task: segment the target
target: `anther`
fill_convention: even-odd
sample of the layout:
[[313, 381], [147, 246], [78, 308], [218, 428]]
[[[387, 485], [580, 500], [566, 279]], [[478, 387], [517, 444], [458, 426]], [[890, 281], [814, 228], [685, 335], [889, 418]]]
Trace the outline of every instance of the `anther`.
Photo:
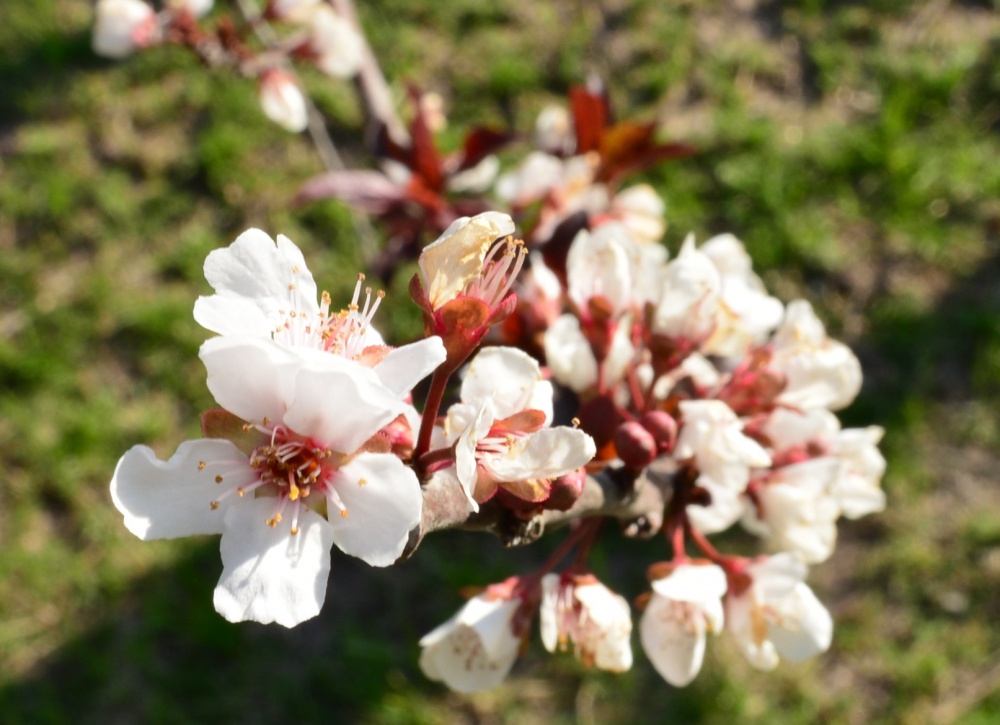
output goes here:
[[207, 465], [205, 461], [199, 461], [197, 467], [198, 470], [201, 471], [205, 469], [206, 465]]

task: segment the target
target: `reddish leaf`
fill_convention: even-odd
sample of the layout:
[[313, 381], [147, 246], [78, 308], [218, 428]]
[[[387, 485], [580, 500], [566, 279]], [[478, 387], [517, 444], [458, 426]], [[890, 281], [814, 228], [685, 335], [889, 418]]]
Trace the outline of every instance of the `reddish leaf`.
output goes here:
[[459, 153], [456, 171], [461, 171], [473, 167], [487, 156], [510, 142], [513, 138], [512, 134], [494, 129], [479, 127], [471, 130], [465, 137], [462, 149]]
[[599, 150], [602, 137], [610, 121], [610, 107], [606, 92], [593, 92], [583, 86], [575, 86], [570, 89], [570, 102], [577, 140], [577, 153], [584, 153]]

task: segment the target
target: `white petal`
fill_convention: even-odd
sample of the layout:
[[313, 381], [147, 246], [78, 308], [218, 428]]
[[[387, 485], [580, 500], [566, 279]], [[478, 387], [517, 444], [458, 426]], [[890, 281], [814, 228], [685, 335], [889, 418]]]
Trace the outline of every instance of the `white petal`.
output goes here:
[[330, 563], [330, 550], [333, 539], [332, 529], [322, 516], [303, 506], [298, 519], [299, 533], [293, 536], [287, 520], [272, 528], [265, 521], [273, 516], [278, 504], [276, 498], [258, 498], [232, 507], [227, 511], [221, 547], [224, 570], [214, 594], [215, 609], [226, 619], [233, 622], [252, 620], [262, 623], [276, 622], [289, 628], [317, 615], [325, 599]]
[[353, 453], [371, 437], [406, 409], [399, 398], [383, 386], [372, 370], [336, 356], [328, 356], [328, 364], [305, 367], [296, 374], [295, 394], [284, 416], [285, 423], [295, 432], [312, 438], [333, 450], [344, 453]]
[[652, 581], [652, 590], [661, 596], [678, 601], [699, 603], [712, 600], [719, 600], [726, 592], [728, 585], [724, 571], [717, 565], [682, 564], [673, 570], [669, 576]]
[[[463, 403], [479, 405], [488, 397], [493, 399], [496, 417], [502, 419], [525, 409], [532, 398], [535, 388], [542, 380], [541, 370], [536, 360], [526, 353], [514, 347], [486, 347], [476, 355], [467, 368], [462, 383], [460, 396]], [[550, 399], [547, 407], [550, 413], [552, 405]]]
[[794, 590], [805, 578], [808, 572], [807, 566], [795, 555], [788, 553], [780, 553], [748, 566], [745, 572], [752, 578], [754, 587], [763, 601], [779, 601], [791, 595]]
[[833, 624], [830, 614], [806, 584], [800, 582], [795, 588], [789, 599], [781, 608], [781, 620], [779, 624], [769, 623], [768, 636], [781, 657], [790, 661], [800, 661], [814, 656], [827, 650], [831, 644]]
[[511, 669], [519, 651], [520, 641], [511, 631], [511, 619], [520, 605], [520, 600], [486, 600], [482, 595], [470, 600], [457, 615], [421, 639], [420, 644], [424, 648], [420, 658], [420, 667], [429, 678], [443, 681], [454, 691], [469, 693], [488, 689], [501, 683]]
[[578, 392], [582, 391], [596, 384], [598, 375], [597, 363], [589, 345], [580, 328], [578, 319], [569, 313], [558, 316], [545, 332], [543, 340], [547, 364], [555, 380]]
[[206, 341], [202, 346], [199, 354], [208, 372], [207, 385], [219, 405], [245, 421], [257, 423], [267, 418], [274, 422], [280, 421], [293, 394], [295, 372], [302, 364], [302, 359], [292, 351], [266, 339], [257, 338], [216, 337]]
[[409, 393], [418, 382], [431, 373], [446, 359], [446, 353], [441, 337], [433, 336], [416, 342], [392, 349], [374, 369], [382, 383], [393, 393], [401, 397]]
[[395, 562], [405, 547], [410, 530], [420, 523], [422, 506], [421, 488], [415, 473], [392, 454], [361, 453], [340, 469], [335, 480], [335, 489], [347, 511], [347, 517], [338, 516], [335, 510], [330, 509], [330, 524], [333, 530], [333, 542], [346, 553], [360, 558], [372, 566], [387, 566]]
[[484, 456], [480, 462], [499, 481], [518, 481], [536, 478], [554, 478], [570, 472], [589, 462], [597, 452], [593, 439], [581, 430], [565, 427], [558, 427], [542, 430], [515, 440], [506, 454]]
[[542, 577], [541, 584], [542, 599], [539, 608], [539, 615], [540, 635], [544, 646], [550, 652], [555, 652], [558, 644], [558, 613], [557, 606], [560, 587], [560, 575], [550, 573]]
[[[226, 499], [213, 511], [211, 504], [224, 490], [215, 481], [216, 475], [224, 475], [236, 485], [256, 478], [245, 455], [229, 441], [204, 439], [183, 442], [167, 462], [160, 461], [152, 450], [145, 446], [134, 446], [119, 460], [111, 482], [111, 493], [115, 506], [124, 516], [126, 528], [142, 540], [222, 533], [225, 510], [236, 501], [235, 497]], [[199, 471], [199, 462], [208, 464]]]
[[687, 609], [690, 617], [684, 619], [685, 605], [654, 593], [640, 622], [640, 638], [647, 656], [661, 676], [672, 685], [679, 687], [687, 686], [696, 676], [702, 665], [706, 643], [706, 634], [704, 618], [698, 612]]
[[697, 479], [697, 485], [706, 490], [710, 494], [711, 502], [709, 506], [688, 505], [686, 512], [692, 524], [700, 531], [707, 534], [716, 533], [726, 530], [740, 519], [745, 509], [745, 500], [742, 494], [734, 492], [730, 487], [721, 486], [709, 477], [703, 474]]
[[475, 419], [461, 435], [455, 449], [456, 460], [455, 473], [474, 512], [478, 512], [479, 507], [473, 496], [478, 477], [478, 462], [476, 456], [477, 442], [488, 433], [494, 421], [491, 401], [487, 400]]
[[202, 326], [210, 331], [225, 335], [271, 338], [275, 324], [254, 300], [247, 298], [216, 294], [206, 297], [199, 297], [194, 306], [194, 318]]
[[[318, 311], [316, 284], [298, 247], [285, 236], [279, 234], [276, 242], [260, 229], [250, 229], [241, 234], [229, 247], [215, 250], [208, 255], [204, 268], [206, 279], [218, 295], [246, 299], [256, 304], [264, 315], [270, 315], [280, 308], [314, 314]], [[234, 334], [225, 329], [213, 329], [222, 334]]]

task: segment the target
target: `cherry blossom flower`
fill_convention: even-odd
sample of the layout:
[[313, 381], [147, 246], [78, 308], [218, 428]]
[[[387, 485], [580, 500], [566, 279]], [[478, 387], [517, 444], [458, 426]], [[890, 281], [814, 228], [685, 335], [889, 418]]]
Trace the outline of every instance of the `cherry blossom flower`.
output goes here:
[[581, 329], [580, 322], [576, 315], [564, 314], [555, 319], [545, 334], [543, 340], [547, 364], [555, 380], [577, 392], [583, 392], [595, 387], [603, 374], [603, 380], [606, 386], [612, 386], [623, 379], [628, 365], [635, 356], [635, 349], [629, 338], [629, 325], [624, 322], [616, 326], [606, 357], [600, 365], [595, 357], [590, 343]]
[[744, 510], [742, 496], [750, 479], [750, 469], [768, 467], [771, 463], [770, 455], [756, 442], [742, 433], [742, 424], [730, 408], [718, 399], [680, 402], [683, 423], [673, 454], [676, 460], [692, 459], [700, 474], [697, 485], [708, 491], [711, 497], [710, 506], [689, 506], [687, 512], [693, 524], [706, 534], [723, 530], [738, 521]]
[[630, 643], [632, 624], [629, 603], [621, 596], [613, 592], [591, 575], [546, 574], [542, 579], [542, 598], [539, 613], [542, 642], [548, 651], [555, 652], [557, 648], [565, 649], [572, 643], [575, 656], [584, 664], [613, 672], [624, 672], [632, 667], [632, 653]]
[[640, 636], [644, 650], [656, 669], [667, 682], [678, 687], [686, 686], [696, 677], [702, 665], [708, 632], [717, 634], [723, 629], [724, 617], [722, 598], [727, 589], [726, 575], [721, 568], [705, 561], [674, 565], [668, 576], [652, 580], [653, 594], [640, 621]]
[[349, 21], [339, 16], [329, 5], [318, 4], [302, 9], [308, 12], [293, 13], [292, 19], [301, 20], [307, 23], [309, 29], [308, 50], [320, 71], [332, 77], [345, 78], [355, 75], [363, 62], [364, 46], [363, 38]]
[[619, 191], [611, 200], [607, 213], [609, 217], [622, 223], [628, 231], [631, 237], [641, 244], [655, 244], [663, 237], [667, 227], [665, 219], [665, 203], [649, 184], [638, 184]]
[[693, 234], [687, 236], [677, 257], [667, 264], [661, 283], [662, 292], [655, 309], [651, 323], [652, 333], [676, 340], [686, 341], [688, 345], [697, 346], [709, 336], [715, 328], [721, 284], [719, 272], [709, 257], [696, 248]]
[[152, 44], [158, 41], [159, 29], [154, 8], [141, 0], [99, 0], [95, 8], [96, 20], [92, 37], [92, 46], [95, 53], [108, 58], [120, 59], [128, 56], [138, 49]]
[[740, 587], [731, 588], [726, 603], [728, 627], [749, 662], [758, 669], [770, 670], [777, 666], [780, 659], [798, 661], [812, 657], [827, 650], [832, 640], [832, 618], [804, 581], [808, 568], [794, 554], [778, 554], [750, 564], [744, 569]]
[[840, 470], [840, 462], [835, 457], [819, 457], [774, 469], [753, 490], [755, 506], [746, 508], [743, 524], [751, 532], [768, 539], [773, 549], [795, 553], [807, 564], [815, 564], [827, 560], [832, 553], [836, 542], [836, 520], [840, 514], [840, 508], [831, 491]]
[[524, 606], [522, 598], [513, 592], [517, 578], [491, 587], [468, 601], [453, 617], [430, 632], [419, 641], [422, 648], [419, 664], [425, 675], [432, 680], [442, 681], [453, 690], [464, 693], [470, 693], [488, 689], [499, 685], [510, 671], [518, 655], [523, 639], [519, 614]]
[[284, 235], [278, 235], [276, 242], [262, 230], [251, 229], [241, 234], [229, 247], [212, 251], [205, 262], [205, 277], [217, 293], [199, 298], [194, 309], [195, 319], [204, 327], [225, 336], [245, 336], [271, 339], [303, 354], [318, 350], [372, 367], [384, 385], [402, 396], [408, 393], [416, 383], [434, 370], [446, 357], [440, 338], [431, 337], [396, 348], [387, 348], [371, 323], [383, 297], [381, 293], [373, 298], [368, 288], [363, 306], [359, 303], [364, 276], [359, 274], [353, 298], [347, 309], [332, 312], [330, 296], [325, 291], [317, 303], [317, 286], [298, 247]]
[[377, 567], [392, 564], [403, 551], [410, 530], [420, 522], [421, 496], [416, 476], [376, 438], [379, 431], [402, 412], [404, 407], [395, 392], [386, 388], [373, 371], [351, 361], [317, 352], [306, 357], [267, 339], [222, 337], [205, 342], [200, 355], [208, 371], [208, 387], [224, 412], [220, 418], [247, 421], [233, 441], [212, 438], [184, 442], [167, 462], [159, 461], [147, 446], [135, 446], [120, 459], [111, 483], [111, 495], [129, 530], [143, 540], [202, 534], [222, 534], [223, 573], [214, 595], [216, 610], [230, 621], [276, 622], [291, 627], [318, 614], [325, 597], [332, 545]]
[[[412, 278], [410, 286], [411, 297], [424, 312], [425, 331], [442, 337], [447, 353], [447, 370], [454, 371], [475, 350], [492, 326], [506, 319], [516, 307], [516, 296], [510, 291], [527, 253], [523, 243], [509, 236], [515, 227], [509, 216], [495, 212], [486, 212], [473, 217], [464, 217], [457, 220], [433, 243], [425, 247], [419, 258], [419, 273]], [[500, 237], [506, 237], [501, 242], [493, 244]]]
[[771, 366], [785, 376], [787, 384], [776, 400], [785, 405], [803, 409], [824, 408], [836, 410], [847, 406], [859, 392], [862, 380], [860, 364], [853, 352], [845, 345], [827, 337], [824, 327], [807, 301], [797, 299], [787, 306], [784, 321], [774, 336]]
[[550, 382], [543, 380], [538, 362], [523, 352], [514, 348], [495, 347], [483, 349], [470, 363], [462, 384], [459, 403], [449, 409], [444, 426], [446, 441], [455, 444], [456, 473], [474, 511], [501, 488], [521, 499], [533, 502], [543, 502], [548, 496], [552, 479], [572, 472], [590, 461], [596, 452], [593, 439], [583, 431], [566, 427], [551, 428], [553, 390]]
[[281, 69], [275, 68], [264, 72], [260, 79], [259, 101], [264, 114], [271, 120], [283, 128], [293, 133], [299, 133], [308, 127], [308, 114], [306, 100], [302, 90], [291, 74]]
[[167, 7], [172, 10], [177, 11], [187, 12], [197, 18], [202, 17], [210, 12], [214, 4], [214, 0], [168, 0]]
[[723, 234], [710, 239], [701, 246], [699, 251], [708, 257], [719, 272], [721, 288], [715, 330], [704, 346], [705, 353], [731, 358], [738, 358], [744, 355], [750, 346], [763, 343], [782, 320], [784, 309], [780, 301], [768, 295], [761, 280], [752, 270], [752, 262], [742, 243], [733, 234]]

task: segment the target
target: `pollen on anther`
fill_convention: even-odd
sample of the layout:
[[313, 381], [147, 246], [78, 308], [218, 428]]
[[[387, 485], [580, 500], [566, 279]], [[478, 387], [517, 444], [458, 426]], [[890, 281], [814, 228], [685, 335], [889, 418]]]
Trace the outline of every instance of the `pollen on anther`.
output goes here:
[[218, 484], [222, 483], [223, 479], [223, 476], [220, 475], [216, 475], [214, 481]]
[[205, 461], [199, 461], [197, 467], [199, 471], [204, 470], [206, 466], [207, 465]]
[[296, 527], [295, 527], [290, 530], [291, 535], [296, 535], [299, 533], [300, 529]]
[[361, 486], [363, 486], [367, 484], [367, 480], [364, 478], [360, 478], [358, 481], [358, 485]]
[[243, 487], [238, 487], [236, 490], [237, 495], [240, 497], [244, 497], [245, 491]]
[[210, 502], [210, 507], [212, 510], [216, 510], [219, 508], [220, 502], [218, 501], [214, 501]]
[[580, 426], [581, 422], [579, 418], [575, 417], [571, 420], [572, 425], [574, 428], [578, 428]]
[[342, 518], [348, 518], [348, 511], [347, 509], [343, 509], [339, 511]]
[[293, 291], [296, 289], [296, 285], [293, 283], [288, 285], [288, 289], [289, 291]]

